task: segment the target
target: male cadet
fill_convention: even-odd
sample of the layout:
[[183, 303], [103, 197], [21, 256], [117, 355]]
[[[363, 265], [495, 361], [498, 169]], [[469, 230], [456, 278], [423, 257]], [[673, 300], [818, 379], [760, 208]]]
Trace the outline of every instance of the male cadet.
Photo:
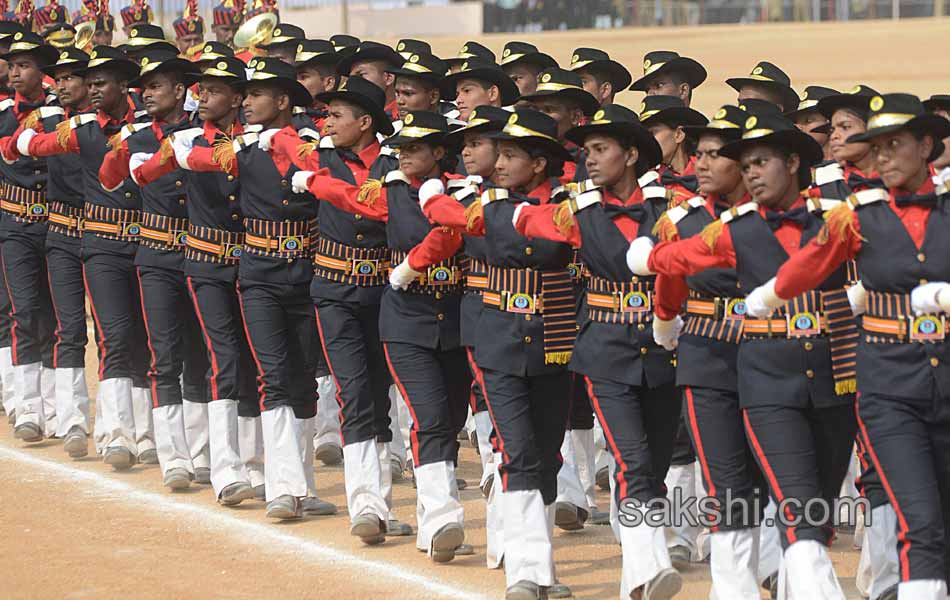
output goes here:
[[262, 44], [258, 47], [265, 51], [267, 56], [278, 58], [288, 64], [294, 65], [298, 46], [307, 36], [301, 27], [285, 23], [280, 23], [274, 28], [272, 37], [266, 44]]
[[[81, 224], [84, 202], [80, 158], [69, 154], [50, 157], [47, 161], [49, 176], [47, 195], [49, 206], [49, 225], [46, 240], [46, 250], [50, 292], [57, 325], [52, 353], [55, 382], [56, 415], [58, 422], [57, 437], [64, 438], [64, 449], [73, 458], [86, 457], [89, 428], [89, 401], [84, 372], [87, 337], [84, 285], [80, 252]], [[44, 68], [44, 72], [56, 81], [58, 98], [63, 107], [41, 107], [28, 116], [19, 128], [38, 128], [42, 131], [53, 131], [63, 121], [89, 109], [88, 88], [84, 77], [89, 59], [87, 54], [75, 48], [63, 48], [55, 64]], [[4, 157], [12, 162], [20, 157], [15, 148], [17, 136], [6, 139]]]
[[442, 98], [440, 83], [447, 73], [447, 66], [442, 60], [429, 53], [419, 53], [410, 55], [400, 67], [391, 67], [386, 71], [395, 76], [394, 88], [399, 127], [401, 127], [401, 120], [410, 112], [428, 111], [438, 113]]
[[[155, 433], [164, 485], [171, 490], [187, 488], [191, 481], [210, 484], [210, 463], [208, 433], [207, 357], [183, 272], [184, 246], [188, 225], [183, 172], [179, 169], [141, 187], [142, 207], [140, 226], [140, 244], [135, 257], [151, 362], [148, 375], [154, 410]], [[117, 190], [130, 175], [131, 156], [158, 153], [164, 139], [172, 133], [192, 126], [191, 119], [184, 109], [186, 91], [197, 79], [196, 69], [192, 63], [161, 47], [145, 50], [140, 62], [141, 76], [129, 84], [142, 88], [142, 97], [152, 121], [124, 128], [120, 140], [106, 157], [100, 170], [100, 180], [105, 190]], [[172, 152], [167, 143], [166, 157]]]
[[375, 84], [385, 92], [385, 110], [392, 120], [398, 120], [398, 110], [396, 105], [394, 85], [395, 76], [387, 71], [398, 67], [404, 63], [404, 59], [394, 50], [386, 45], [370, 41], [363, 41], [352, 55], [343, 58], [338, 65], [338, 74], [346, 77], [359, 76]]
[[91, 53], [85, 77], [90, 91], [90, 101], [97, 112], [76, 115], [53, 131], [40, 134], [28, 128], [18, 136], [17, 149], [22, 156], [49, 156], [68, 153], [78, 154], [81, 160], [85, 206], [82, 236], [82, 255], [86, 288], [97, 333], [99, 360], [96, 429], [96, 445], [106, 463], [118, 470], [129, 469], [136, 461], [151, 464], [158, 461], [152, 432], [151, 401], [145, 388], [145, 338], [138, 287], [133, 263], [140, 231], [140, 198], [138, 188], [129, 180], [113, 191], [104, 191], [99, 180], [99, 169], [114, 139], [116, 146], [123, 127], [134, 123], [134, 108], [128, 94], [128, 83], [139, 74], [139, 67], [118, 50], [101, 45]]
[[455, 96], [460, 120], [468, 121], [470, 114], [476, 107], [486, 105], [498, 107], [510, 106], [518, 100], [520, 94], [517, 86], [498, 65], [477, 58], [464, 61], [458, 71], [445, 77], [441, 85], [442, 94], [446, 97]]
[[409, 38], [399, 39], [395, 47], [395, 48], [403, 60], [408, 60], [412, 54], [433, 54], [431, 46], [428, 42]]
[[[0, 224], [3, 236], [2, 265], [11, 304], [15, 404], [16, 418], [14, 431], [17, 438], [27, 442], [38, 442], [55, 435], [57, 428], [56, 407], [53, 392], [53, 374], [51, 356], [54, 318], [46, 275], [45, 244], [48, 222], [46, 161], [23, 157], [12, 161], [4, 160], [0, 167], [3, 183]], [[0, 103], [0, 138], [7, 138], [15, 133], [23, 121], [37, 109], [54, 105], [55, 96], [46, 96], [43, 86], [44, 73], [42, 69], [55, 62], [58, 52], [35, 33], [19, 32], [14, 35], [9, 51], [0, 57], [9, 63], [10, 81], [16, 95]], [[4, 145], [9, 146], [10, 140], [4, 139]]]
[[[313, 96], [336, 89], [338, 78], [336, 72], [336, 66], [339, 61], [339, 56], [331, 42], [324, 40], [303, 40], [298, 44], [295, 60], [297, 79], [308, 91]], [[310, 107], [295, 107], [294, 112], [295, 128], [311, 127], [319, 135], [325, 122], [327, 114], [326, 107], [321, 103], [314, 101]]]
[[832, 159], [828, 143], [829, 137], [826, 127], [830, 123], [829, 119], [818, 110], [818, 103], [821, 99], [840, 94], [837, 90], [821, 86], [812, 85], [805, 88], [796, 109], [786, 111], [785, 116], [794, 122], [799, 129], [808, 134], [823, 147], [825, 161]]
[[204, 38], [204, 22], [198, 10], [197, 0], [187, 0], [182, 16], [173, 21], [173, 27], [176, 37], [176, 44], [180, 53], [191, 58], [199, 50]]
[[[128, 37], [135, 25], [146, 24], [151, 23], [154, 18], [151, 7], [149, 5], [147, 0], [133, 0], [131, 4], [120, 9], [120, 13], [123, 23], [123, 33]], [[107, 0], [103, 0], [104, 5]]]
[[645, 54], [643, 68], [644, 74], [629, 87], [630, 91], [640, 91], [650, 95], [665, 95], [676, 96], [680, 98], [684, 106], [690, 107], [693, 90], [701, 85], [705, 81], [707, 73], [704, 67], [694, 59], [681, 56], [677, 52], [667, 51], [655, 51]]
[[632, 77], [628, 70], [621, 64], [611, 59], [607, 53], [598, 49], [581, 47], [574, 50], [568, 69], [576, 73], [580, 76], [584, 89], [594, 96], [599, 102], [602, 107], [613, 103], [616, 94], [627, 89], [631, 85]]
[[89, 48], [80, 48], [88, 53], [95, 46], [102, 45], [111, 46], [115, 27], [115, 18], [109, 13], [108, 0], [84, 0], [79, 10], [73, 13], [73, 26], [77, 27], [84, 22], [95, 22], [95, 30]]
[[537, 87], [539, 75], [546, 69], [558, 67], [557, 62], [547, 54], [540, 52], [536, 46], [525, 42], [514, 41], [506, 44], [503, 50], [500, 64], [505, 73], [514, 81], [522, 97], [534, 92]]
[[334, 46], [334, 50], [343, 58], [351, 55], [354, 53], [361, 43], [360, 39], [354, 36], [345, 34], [335, 34], [330, 37], [329, 40]]
[[455, 73], [459, 71], [463, 63], [473, 58], [478, 58], [491, 63], [496, 63], [496, 57], [495, 53], [478, 42], [469, 41], [464, 44], [456, 55], [452, 57], [444, 59], [448, 67], [450, 73]]
[[242, 21], [243, 16], [240, 11], [236, 8], [234, 0], [224, 0], [213, 8], [212, 13], [213, 20], [212, 25], [212, 31], [217, 42], [227, 45], [233, 49], [233, 39], [236, 32]]
[[740, 105], [747, 99], [755, 99], [764, 100], [778, 106], [784, 111], [794, 110], [799, 105], [799, 97], [792, 88], [789, 76], [777, 66], [767, 61], [761, 61], [753, 69], [749, 76], [726, 79], [727, 84], [738, 92], [737, 98]]

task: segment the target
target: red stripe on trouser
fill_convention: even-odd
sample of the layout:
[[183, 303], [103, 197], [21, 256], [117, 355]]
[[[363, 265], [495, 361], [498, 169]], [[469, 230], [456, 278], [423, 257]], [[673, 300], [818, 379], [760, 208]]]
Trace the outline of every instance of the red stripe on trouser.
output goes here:
[[469, 402], [471, 411], [473, 415], [477, 413], [477, 401], [475, 393], [475, 386], [480, 385], [475, 378], [475, 371], [477, 367], [474, 363], [474, 361], [470, 347], [466, 346], [465, 348], [468, 364], [473, 377], [469, 392]]
[[[709, 496], [715, 497], [716, 493], [716, 488], [711, 475], [707, 459], [705, 453], [695, 412], [694, 398], [691, 386], [684, 386], [684, 392], [686, 397], [689, 420], [689, 424], [692, 430], [697, 455], [701, 465], [704, 478], [706, 479], [707, 492]], [[710, 531], [715, 532], [719, 530], [718, 526], [711, 526]]]
[[343, 430], [342, 426], [344, 421], [343, 404], [343, 400], [341, 396], [341, 387], [337, 378], [331, 362], [329, 358], [329, 354], [326, 350], [326, 343], [319, 316], [319, 311], [315, 305], [314, 309], [315, 313], [315, 318], [322, 349], [336, 389], [335, 396], [339, 409], [338, 413], [340, 424], [340, 430], [341, 444], [346, 445], [343, 435]]
[[[484, 381], [484, 374], [482, 370], [476, 366], [476, 371], [475, 376], [482, 388], [483, 395], [493, 426], [498, 445], [498, 449], [502, 454], [506, 464], [510, 462], [510, 457], [506, 451], [503, 439], [492, 408]], [[507, 470], [502, 470], [502, 489], [507, 491], [508, 479], [508, 475]], [[475, 365], [475, 361], [472, 359], [471, 364]]]
[[186, 277], [186, 282], [195, 308], [195, 312], [198, 319], [202, 334], [205, 340], [210, 358], [212, 373], [209, 381], [212, 394], [212, 400], [220, 400], [217, 382], [220, 371], [210, 336], [207, 331], [191, 277]]
[[99, 353], [99, 364], [98, 375], [101, 382], [104, 375], [104, 368], [106, 361], [106, 356], [105, 335], [98, 316], [92, 296], [89, 289], [85, 266], [83, 264], [83, 279], [84, 285], [89, 302], [97, 333]]
[[870, 441], [865, 424], [859, 414], [860, 394], [855, 401], [855, 411], [858, 424], [867, 447], [867, 451], [878, 473], [885, 491], [896, 513], [900, 527], [898, 533], [898, 539], [901, 547], [899, 557], [901, 568], [901, 580], [906, 582], [910, 579], [908, 554], [912, 544], [907, 537], [909, 526], [877, 456]]
[[[2, 252], [0, 252], [0, 268], [2, 268], [4, 275], [4, 282], [11, 305], [11, 317], [16, 311], [13, 296], [10, 290], [8, 274], [5, 265], [5, 260], [3, 257]], [[12, 364], [16, 365], [19, 363], [17, 349], [17, 338], [16, 333], [17, 323], [15, 318], [11, 318], [11, 334], [12, 342], [11, 346], [12, 360]]]
[[600, 406], [600, 401], [594, 393], [592, 381], [589, 377], [585, 376], [589, 396], [605, 434], [605, 437], [610, 447], [618, 466], [616, 478], [618, 489], [618, 500], [626, 499], [627, 491], [626, 474], [629, 470], [623, 459], [607, 420], [605, 419]]
[[144, 290], [142, 286], [141, 273], [138, 267], [136, 271], [140, 296], [140, 302], [142, 310], [143, 320], [147, 337], [147, 344], [151, 357], [151, 363], [148, 376], [151, 381], [151, 390], [153, 402], [153, 408], [158, 408], [157, 379], [155, 375], [157, 361], [152, 344], [152, 340], [149, 328], [148, 319], [144, 301]]
[[251, 353], [258, 371], [258, 377], [259, 383], [258, 387], [259, 401], [259, 406], [262, 411], [265, 410], [264, 405], [266, 394], [264, 380], [264, 371], [254, 348], [247, 326], [247, 320], [243, 302], [243, 297], [239, 288], [237, 288], [239, 304], [242, 316], [242, 323]]
[[[784, 497], [773, 470], [753, 430], [747, 414], [747, 410], [743, 409], [743, 418], [746, 431], [754, 451], [759, 459], [763, 469], [776, 498], [777, 503], [780, 504], [784, 501]], [[789, 545], [798, 540], [795, 531], [795, 526], [786, 529], [786, 534]], [[785, 506], [786, 516], [789, 523], [793, 522], [793, 516], [788, 506]]]
[[56, 339], [54, 343], [52, 355], [53, 367], [54, 369], [58, 367], [58, 349], [62, 341], [61, 336], [62, 325], [58, 313], [55, 301], [55, 295], [52, 291], [53, 286], [50, 273], [47, 268], [47, 277], [50, 294], [51, 303], [56, 321], [57, 325], [54, 335]]
[[418, 431], [419, 421], [414, 410], [410, 397], [398, 376], [395, 368], [393, 367], [388, 349], [388, 344], [384, 343], [383, 347], [386, 360], [394, 381], [402, 396], [410, 412], [412, 419], [412, 426], [410, 431], [411, 449], [413, 457], [413, 467], [420, 466], [419, 457], [419, 450]]

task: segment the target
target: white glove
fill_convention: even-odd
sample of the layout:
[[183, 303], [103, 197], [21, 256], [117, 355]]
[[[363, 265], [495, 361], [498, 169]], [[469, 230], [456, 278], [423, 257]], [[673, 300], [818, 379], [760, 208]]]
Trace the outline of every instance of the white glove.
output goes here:
[[747, 315], [756, 318], [766, 318], [772, 314], [776, 309], [784, 305], [787, 301], [777, 296], [774, 289], [776, 281], [774, 277], [764, 284], [754, 289], [745, 299]]
[[408, 257], [391, 271], [389, 280], [392, 288], [398, 290], [403, 290], [407, 289], [409, 285], [422, 274], [412, 269], [409, 265]]
[[136, 152], [130, 157], [129, 164], [130, 174], [137, 185], [141, 183], [135, 178], [135, 170], [153, 157], [155, 153]]
[[917, 286], [911, 293], [911, 307], [915, 314], [927, 314], [941, 312], [950, 312], [950, 283], [942, 282], [930, 282]]
[[271, 151], [271, 146], [272, 138], [281, 130], [275, 128], [273, 129], [269, 129], [260, 133], [258, 139], [258, 145], [261, 150], [267, 151]]
[[636, 275], [644, 276], [653, 274], [648, 265], [649, 258], [655, 244], [651, 238], [645, 236], [641, 236], [632, 241], [626, 254], [627, 267]]
[[946, 167], [931, 178], [934, 183], [938, 194], [945, 193], [946, 191], [950, 191], [950, 167]]
[[17, 150], [21, 156], [29, 157], [29, 142], [37, 135], [37, 131], [31, 128], [28, 128], [21, 132], [16, 141], [16, 146]]
[[308, 184], [310, 177], [314, 175], [314, 172], [310, 171], [297, 171], [292, 177], [292, 191], [295, 193], [304, 193], [308, 191]]
[[429, 179], [422, 184], [419, 190], [419, 199], [420, 207], [424, 207], [427, 202], [433, 197], [444, 193], [445, 189], [441, 179]]
[[199, 136], [203, 134], [202, 128], [193, 128], [176, 132], [171, 135], [171, 143], [178, 165], [183, 169], [191, 170], [187, 160], [194, 145], [194, 140]]
[[525, 202], [521, 202], [516, 208], [513, 214], [512, 219], [512, 224], [517, 230], [517, 223], [520, 216], [522, 209], [530, 203]]
[[862, 282], [859, 281], [847, 289], [847, 293], [853, 316], [858, 316], [864, 314], [867, 308], [867, 294]]
[[664, 320], [654, 317], [653, 324], [653, 331], [654, 341], [659, 345], [667, 350], [672, 351], [678, 346], [678, 338], [684, 326], [684, 322], [681, 317], [677, 315], [673, 320]]

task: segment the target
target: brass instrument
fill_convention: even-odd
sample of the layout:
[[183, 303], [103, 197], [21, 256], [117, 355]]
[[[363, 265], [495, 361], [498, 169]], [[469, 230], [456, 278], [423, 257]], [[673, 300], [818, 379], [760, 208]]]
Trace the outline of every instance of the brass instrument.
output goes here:
[[75, 47], [81, 50], [88, 52], [91, 50], [96, 29], [96, 20], [91, 21], [85, 21], [76, 26], [76, 31], [74, 43]]
[[233, 41], [235, 47], [240, 48], [255, 48], [260, 45], [268, 43], [273, 38], [273, 32], [278, 23], [278, 18], [276, 14], [272, 13], [263, 13], [245, 21], [235, 33]]

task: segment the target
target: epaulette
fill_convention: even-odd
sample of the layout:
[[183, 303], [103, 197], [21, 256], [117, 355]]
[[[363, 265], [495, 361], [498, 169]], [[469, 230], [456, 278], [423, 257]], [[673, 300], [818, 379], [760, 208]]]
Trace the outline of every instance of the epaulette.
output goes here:
[[755, 202], [750, 202], [737, 206], [735, 206], [721, 214], [720, 219], [723, 224], [726, 224], [745, 215], [758, 211], [759, 205]]
[[322, 149], [332, 149], [336, 147], [333, 142], [332, 137], [328, 135], [320, 138], [319, 142], [318, 147]]
[[509, 196], [508, 190], [501, 188], [491, 188], [484, 191], [481, 195], [481, 204], [486, 205], [493, 202], [501, 200], [508, 200]]
[[317, 131], [311, 128], [302, 128], [297, 131], [297, 135], [302, 139], [310, 139], [315, 141], [320, 140], [321, 136]]
[[559, 201], [576, 196], [576, 191], [571, 187], [571, 184], [566, 184], [553, 189], [550, 196], [551, 201]]
[[411, 185], [410, 179], [400, 170], [395, 170], [388, 172], [384, 179], [384, 184], [388, 184], [396, 182], [400, 182], [409, 185]]
[[144, 110], [139, 110], [134, 112], [133, 115], [136, 120], [138, 120], [143, 118], [147, 118], [149, 116], [147, 110], [143, 109]]
[[244, 133], [233, 140], [233, 148], [235, 153], [239, 152], [244, 149], [257, 144], [260, 135], [256, 132], [252, 132], [248, 133]]
[[445, 186], [446, 190], [457, 190], [463, 188], [467, 188], [476, 186], [475, 182], [469, 181], [467, 177], [460, 178], [449, 178]]
[[591, 189], [580, 194], [569, 201], [572, 213], [576, 213], [590, 206], [601, 203], [603, 197], [601, 191], [596, 187]]
[[806, 201], [808, 211], [814, 213], [824, 213], [832, 210], [836, 207], [841, 204], [841, 200], [825, 198], [813, 198], [809, 197]]
[[74, 116], [69, 119], [70, 127], [74, 129], [81, 126], [97, 121], [97, 115], [94, 113], [84, 113]]
[[879, 188], [872, 188], [854, 193], [847, 199], [847, 204], [853, 209], [879, 202], [886, 202], [890, 198], [887, 190]]
[[129, 137], [138, 132], [146, 128], [150, 127], [151, 123], [132, 123], [126, 125], [122, 127], [121, 132], [120, 142], [126, 141]]
[[844, 172], [840, 165], [836, 163], [832, 163], [830, 164], [818, 167], [814, 171], [814, 183], [819, 186], [829, 184], [838, 181], [844, 181]]
[[451, 196], [458, 201], [461, 201], [473, 195], [478, 196], [480, 192], [478, 186], [472, 185], [468, 185], [466, 186], [458, 187], [453, 190], [446, 190], [451, 192]]
[[688, 200], [672, 208], [668, 209], [665, 213], [671, 222], [671, 223], [675, 225], [689, 214], [695, 209], [705, 206], [706, 200], [700, 196], [694, 196]]
[[665, 201], [668, 201], [670, 197], [670, 190], [662, 185], [648, 185], [641, 188], [643, 193], [644, 200], [656, 200], [661, 199]]
[[15, 100], [11, 98], [5, 99], [7, 100], [0, 101], [0, 112], [5, 111], [15, 106]]
[[52, 106], [44, 106], [37, 109], [40, 118], [43, 119], [55, 116], [65, 115], [65, 111], [62, 107]]
[[305, 113], [306, 112], [306, 108], [301, 106], [294, 106], [292, 110], [292, 114], [296, 115], [298, 114]]
[[654, 182], [659, 180], [660, 177], [658, 172], [655, 170], [650, 170], [638, 178], [638, 185], [642, 188]]
[[259, 133], [263, 131], [263, 124], [255, 124], [253, 125], [248, 125], [244, 127], [244, 134], [253, 133]]
[[396, 151], [393, 147], [385, 146], [380, 149], [379, 155], [382, 156], [397, 157]]

